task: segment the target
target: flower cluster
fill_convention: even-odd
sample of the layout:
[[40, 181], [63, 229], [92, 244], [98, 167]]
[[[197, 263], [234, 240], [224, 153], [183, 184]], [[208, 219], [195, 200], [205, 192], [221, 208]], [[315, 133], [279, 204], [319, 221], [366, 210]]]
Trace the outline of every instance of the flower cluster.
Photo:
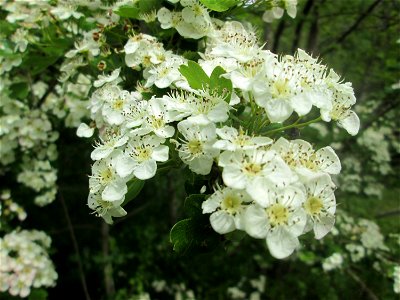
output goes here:
[[[90, 99], [91, 116], [98, 129], [99, 137], [91, 156], [94, 161], [89, 182], [90, 192], [88, 199], [89, 207], [111, 224], [113, 217], [123, 216], [127, 212], [122, 208], [130, 182], [154, 177], [160, 164], [178, 159], [195, 174], [206, 176], [215, 168], [221, 174], [215, 185], [215, 191], [203, 204], [203, 213], [210, 214], [210, 222], [216, 232], [223, 234], [236, 230], [244, 230], [252, 237], [265, 239], [272, 255], [278, 258], [288, 257], [299, 245], [298, 237], [312, 229], [318, 240], [328, 233], [334, 224], [336, 204], [334, 193], [335, 187], [330, 176], [340, 173], [341, 164], [333, 149], [328, 146], [316, 150], [305, 140], [288, 140], [275, 134], [285, 130], [283, 125], [277, 129], [265, 130], [266, 125], [281, 124], [297, 116], [297, 120], [286, 128], [300, 128], [317, 121], [335, 121], [352, 135], [356, 134], [359, 128], [358, 116], [350, 109], [355, 102], [354, 92], [350, 83], [343, 83], [339, 75], [299, 48], [295, 56], [280, 57], [261, 47], [253, 30], [236, 21], [210, 22], [201, 36], [189, 36], [193, 38], [208, 37], [205, 47], [198, 64], [168, 50], [153, 36], [141, 33], [133, 34], [124, 46], [126, 66], [143, 73], [144, 85], [138, 84], [135, 90], [123, 89], [125, 73], [122, 68], [115, 69], [110, 75], [100, 75], [93, 85], [96, 89]], [[181, 1], [182, 12], [172, 12], [163, 7], [157, 13], [162, 28], [174, 27], [183, 37], [189, 37], [187, 32], [182, 33], [181, 27], [203, 28], [198, 24], [209, 19], [208, 11], [196, 1]], [[94, 133], [94, 127], [81, 123], [77, 135], [89, 137]], [[299, 121], [316, 112], [321, 116], [303, 124]], [[155, 88], [167, 91], [151, 94]], [[242, 113], [237, 113], [240, 106]]]
[[[20, 222], [21, 221], [25, 220], [27, 216], [26, 212], [23, 207], [22, 207], [12, 200], [10, 190], [2, 190], [0, 194], [0, 217], [1, 217], [3, 221], [12, 219], [16, 216]], [[0, 229], [2, 229], [2, 224], [0, 224]]]
[[50, 246], [52, 240], [43, 232], [34, 230], [30, 231], [25, 230], [21, 231], [14, 231], [0, 238], [0, 258], [1, 262], [0, 269], [0, 292], [8, 291], [12, 296], [27, 297], [30, 293], [31, 288], [47, 287], [54, 286], [57, 279], [57, 274], [54, 269], [54, 265], [48, 257], [47, 250]]

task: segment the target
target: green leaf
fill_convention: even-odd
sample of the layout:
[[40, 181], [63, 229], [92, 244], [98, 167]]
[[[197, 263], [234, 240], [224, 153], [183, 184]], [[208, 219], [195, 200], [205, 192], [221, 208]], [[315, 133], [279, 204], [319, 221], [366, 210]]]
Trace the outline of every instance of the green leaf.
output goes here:
[[145, 183], [145, 181], [140, 180], [136, 178], [134, 178], [127, 183], [128, 189], [128, 191], [125, 197], [125, 202], [124, 200], [123, 206], [124, 206], [129, 202], [138, 196], [138, 195], [142, 189]]
[[231, 80], [220, 76], [226, 73], [226, 72], [222, 67], [218, 66], [213, 70], [213, 71], [210, 77], [210, 89], [218, 91], [219, 96], [220, 95], [226, 95], [225, 99], [228, 103], [231, 99], [232, 87], [233, 89]]
[[199, 64], [193, 61], [188, 61], [188, 65], [181, 65], [179, 69], [180, 73], [186, 78], [190, 86], [191, 87], [198, 90], [203, 88], [203, 86], [206, 86], [210, 84], [210, 79], [204, 71]]
[[46, 290], [42, 289], [33, 289], [30, 294], [28, 300], [46, 300], [48, 298], [48, 294]]
[[216, 247], [220, 244], [221, 238], [215, 231], [211, 229], [209, 222], [208, 217], [204, 218], [194, 219], [191, 218], [185, 219], [178, 222], [173, 226], [170, 232], [170, 240], [173, 245], [173, 250], [179, 254], [184, 255], [189, 253], [201, 253], [208, 252]]
[[24, 68], [30, 69], [30, 73], [34, 76], [40, 73], [41, 73], [50, 66], [56, 63], [60, 56], [47, 56], [39, 54], [32, 54], [27, 57], [27, 59], [23, 61], [21, 67]]
[[205, 6], [211, 10], [219, 12], [222, 12], [227, 10], [232, 7], [237, 5], [240, 1], [238, 0], [200, 0], [201, 3]]
[[206, 195], [202, 194], [192, 194], [185, 199], [184, 208], [188, 215], [193, 217], [195, 216], [202, 215], [202, 210], [201, 206], [206, 197]]
[[20, 100], [25, 100], [29, 93], [29, 87], [28, 83], [24, 82], [17, 82], [19, 83], [15, 83], [10, 86], [11, 96]]
[[141, 0], [139, 3], [140, 14], [141, 13], [148, 13], [160, 7], [156, 4], [158, 4], [161, 2], [157, 0]]
[[176, 223], [172, 228], [170, 232], [170, 240], [173, 245], [173, 250], [181, 254], [185, 253], [192, 248], [194, 242], [194, 238], [195, 234], [193, 221], [190, 219], [185, 219]]
[[113, 12], [122, 17], [137, 19], [138, 19], [140, 12], [140, 8], [135, 5], [124, 5], [120, 7], [115, 11]]

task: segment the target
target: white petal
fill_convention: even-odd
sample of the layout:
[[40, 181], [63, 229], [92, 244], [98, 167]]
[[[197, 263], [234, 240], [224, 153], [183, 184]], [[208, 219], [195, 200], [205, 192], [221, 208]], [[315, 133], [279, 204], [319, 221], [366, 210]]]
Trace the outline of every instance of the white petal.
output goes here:
[[157, 169], [157, 165], [155, 161], [153, 160], [147, 160], [147, 161], [140, 163], [134, 170], [134, 174], [138, 179], [145, 180], [154, 177], [154, 176], [156, 173]]
[[299, 246], [299, 242], [297, 237], [296, 237], [284, 228], [282, 227], [278, 227], [269, 233], [267, 237], [267, 244], [269, 249], [272, 256], [276, 258], [281, 259], [285, 258], [292, 254], [295, 249]]
[[354, 136], [355, 135], [358, 133], [360, 126], [360, 122], [359, 118], [356, 113], [355, 113], [352, 111], [350, 111], [348, 116], [342, 120], [341, 120], [337, 123], [346, 130], [349, 134]]
[[124, 197], [127, 192], [127, 187], [124, 181], [118, 180], [115, 181], [107, 185], [102, 193], [102, 196], [103, 200], [108, 201], [117, 201]]
[[269, 185], [269, 181], [266, 178], [262, 177], [258, 177], [249, 182], [247, 186], [246, 185], [246, 190], [253, 200], [261, 206], [263, 207], [267, 207], [270, 203], [271, 200], [269, 196], [269, 192], [271, 188]]
[[238, 166], [234, 166], [228, 165], [223, 170], [222, 177], [225, 184], [230, 187], [238, 189], [243, 189], [246, 187], [247, 179], [245, 175], [243, 173]]
[[89, 127], [87, 124], [83, 123], [81, 123], [78, 128], [76, 133], [78, 137], [84, 137], [88, 138], [92, 136], [94, 132], [94, 128]]
[[99, 146], [92, 151], [91, 155], [91, 159], [94, 160], [99, 160], [105, 158], [111, 154], [113, 150], [114, 149], [109, 147], [103, 146]]
[[249, 205], [244, 214], [242, 219], [245, 231], [252, 237], [261, 239], [266, 237], [268, 233], [269, 228], [270, 228], [265, 210], [261, 207], [256, 205]]
[[224, 211], [218, 211], [211, 214], [210, 218], [210, 222], [212, 227], [217, 233], [221, 234], [225, 234], [233, 231], [236, 229], [233, 217]]
[[331, 174], [339, 174], [341, 170], [341, 164], [339, 158], [336, 154], [334, 150], [329, 146], [322, 148], [317, 151], [316, 154], [318, 158], [322, 162], [320, 166], [321, 170]]
[[162, 145], [159, 146], [153, 149], [152, 156], [151, 156], [155, 161], [164, 162], [168, 160], [169, 154], [169, 150], [168, 146]]
[[323, 216], [319, 217], [319, 220], [316, 220], [314, 224], [314, 231], [315, 237], [316, 239], [320, 239], [322, 238], [331, 230], [335, 223], [335, 217], [332, 215], [325, 215], [327, 216]]
[[115, 158], [116, 171], [119, 176], [124, 177], [125, 177], [132, 174], [133, 170], [134, 170], [138, 163], [136, 161], [129, 157], [127, 156], [121, 155]]

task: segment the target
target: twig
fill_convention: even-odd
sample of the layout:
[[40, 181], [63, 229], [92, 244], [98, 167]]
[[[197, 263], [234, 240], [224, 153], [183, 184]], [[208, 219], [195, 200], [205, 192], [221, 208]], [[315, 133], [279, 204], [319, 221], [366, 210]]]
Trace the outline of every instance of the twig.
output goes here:
[[371, 4], [365, 12], [360, 15], [357, 19], [346, 31], [342, 33], [330, 47], [323, 51], [321, 51], [321, 55], [324, 55], [334, 50], [336, 45], [342, 43], [351, 33], [357, 29], [357, 28], [362, 22], [375, 8], [382, 0], [377, 0]]
[[86, 300], [91, 300], [90, 296], [88, 292], [87, 286], [84, 274], [82, 262], [80, 253], [78, 245], [74, 231], [69, 215], [68, 210], [66, 204], [62, 195], [60, 194], [59, 198], [60, 198], [68, 225], [71, 237], [74, 249], [77, 256], [79, 274], [80, 274], [81, 283], [83, 288]]
[[107, 299], [112, 299], [115, 293], [115, 285], [113, 277], [113, 267], [110, 259], [109, 258], [110, 254], [109, 243], [109, 226], [106, 222], [102, 222], [101, 230], [102, 236], [102, 248], [103, 256], [105, 264], [103, 269], [105, 286], [106, 291]]
[[352, 271], [353, 270], [347, 269], [346, 271], [360, 286], [366, 293], [369, 297], [370, 299], [375, 300], [379, 300], [379, 299], [368, 287], [357, 274]]

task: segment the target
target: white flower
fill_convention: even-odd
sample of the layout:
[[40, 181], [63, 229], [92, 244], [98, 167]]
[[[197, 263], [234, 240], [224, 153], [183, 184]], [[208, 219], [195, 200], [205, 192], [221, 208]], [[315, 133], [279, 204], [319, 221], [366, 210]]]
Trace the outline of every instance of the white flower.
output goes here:
[[90, 193], [88, 197], [88, 207], [95, 211], [96, 215], [102, 217], [106, 223], [111, 224], [113, 223], [112, 217], [121, 217], [126, 215], [128, 213], [120, 206], [124, 201], [124, 199], [116, 201], [106, 201], [102, 199], [101, 193], [98, 192], [94, 193]]
[[92, 136], [94, 132], [95, 129], [91, 127], [90, 127], [86, 124], [85, 123], [81, 123], [77, 129], [77, 131], [76, 133], [78, 137], [84, 137], [88, 138]]
[[210, 173], [214, 158], [219, 154], [219, 150], [213, 148], [212, 146], [216, 140], [216, 129], [214, 124], [210, 123], [206, 125], [197, 124], [189, 120], [185, 120], [178, 123], [178, 130], [183, 136], [180, 142], [176, 142], [180, 157], [184, 163], [188, 164], [190, 169], [197, 174], [206, 175]]
[[298, 236], [302, 235], [306, 222], [306, 216], [301, 206], [304, 200], [304, 194], [300, 189], [289, 186], [284, 189], [275, 191], [268, 195], [268, 205], [264, 207], [257, 205], [250, 205], [246, 210], [243, 220], [246, 232], [251, 236], [255, 238], [266, 238], [267, 245], [270, 251], [272, 256], [282, 259], [292, 254], [295, 249], [299, 246]]
[[160, 144], [164, 143], [165, 139], [159, 137], [154, 135], [148, 135], [144, 136], [132, 136], [123, 153], [116, 157], [116, 170], [120, 177], [130, 177], [132, 174], [139, 179], [144, 180], [154, 177], [157, 169], [157, 162], [164, 162], [168, 160], [169, 147]]
[[98, 160], [103, 159], [108, 157], [117, 149], [125, 144], [129, 140], [128, 136], [123, 133], [119, 128], [107, 128], [102, 136], [100, 136], [100, 142], [97, 142], [95, 148], [90, 155], [93, 160]]
[[332, 182], [329, 176], [325, 174], [312, 180], [305, 185], [306, 191], [306, 199], [303, 205], [304, 210], [307, 214], [310, 225], [313, 228], [316, 239], [321, 239], [331, 230], [335, 222], [336, 201], [334, 193], [335, 189], [335, 185]]
[[176, 81], [182, 77], [179, 71], [179, 66], [185, 63], [185, 59], [179, 55], [172, 55], [167, 56], [163, 62], [150, 68], [144, 75], [147, 80], [145, 87], [149, 87], [154, 84], [159, 88], [166, 88]]
[[168, 103], [164, 99], [158, 98], [153, 98], [148, 101], [147, 109], [147, 113], [141, 125], [141, 127], [135, 128], [131, 131], [132, 134], [137, 135], [141, 135], [153, 132], [161, 138], [168, 138], [173, 136], [175, 131], [174, 127], [168, 124], [174, 121], [173, 115], [168, 109]]
[[225, 188], [216, 190], [207, 200], [202, 203], [203, 214], [208, 213], [212, 213], [210, 216], [210, 222], [213, 229], [220, 234], [225, 234], [235, 230], [236, 229], [243, 229], [242, 222], [242, 215], [244, 211], [246, 203], [251, 202], [251, 200], [247, 194], [243, 191], [235, 190], [226, 186]]
[[110, 75], [98, 75], [98, 79], [92, 84], [97, 88], [100, 87], [107, 83], [112, 83], [116, 84], [123, 80], [119, 77], [119, 76], [121, 69], [122, 68], [117, 68], [119, 69], [115, 69]]
[[396, 265], [395, 267], [394, 265], [393, 275], [394, 283], [393, 288], [395, 293], [399, 294], [400, 292], [400, 265]]
[[106, 122], [111, 125], [121, 125], [125, 121], [125, 117], [124, 112], [133, 104], [139, 99], [142, 98], [140, 94], [133, 92], [132, 93], [125, 90], [121, 90], [118, 95], [113, 95], [116, 97], [109, 98], [104, 104], [102, 110], [102, 114]]
[[246, 151], [240, 151], [232, 152], [226, 151], [220, 155], [219, 162], [219, 166], [223, 167], [222, 177], [225, 184], [230, 187], [238, 189], [245, 189], [255, 201], [261, 201], [270, 188], [279, 187], [285, 187], [292, 181], [291, 170], [277, 154], [275, 151], [253, 150], [248, 150]]
[[215, 129], [217, 134], [221, 139], [216, 142], [213, 146], [214, 147], [221, 150], [235, 151], [238, 150], [251, 150], [271, 144], [273, 142], [271, 138], [260, 136], [248, 136], [240, 127], [239, 131], [233, 127], [224, 126], [224, 127]]
[[103, 200], [108, 201], [118, 201], [124, 198], [127, 191], [126, 181], [129, 179], [120, 178], [117, 174], [115, 168], [115, 161], [110, 159], [104, 159], [95, 162], [92, 167], [92, 174], [89, 179], [89, 183], [90, 193], [95, 193], [101, 191], [101, 196]]
[[306, 180], [316, 177], [323, 173], [332, 174], [336, 175], [340, 173], [341, 169], [341, 164], [339, 159], [334, 150], [330, 146], [326, 146], [316, 151], [312, 150], [307, 153], [309, 157], [305, 157], [300, 161], [301, 165], [295, 168], [296, 173], [302, 178]]
[[147, 106], [148, 108], [148, 101], [144, 100], [139, 100], [140, 97], [138, 96], [136, 101], [132, 103], [131, 103], [126, 107], [124, 109], [122, 114], [123, 114], [126, 122], [125, 125], [127, 128], [131, 128], [141, 126], [144, 121], [148, 115]]
[[334, 253], [329, 257], [324, 260], [322, 266], [323, 270], [328, 272], [335, 269], [340, 268], [343, 263], [344, 260], [342, 255], [339, 253]]
[[360, 121], [356, 113], [350, 110], [351, 106], [355, 104], [356, 100], [354, 95], [354, 91], [350, 82], [342, 83], [341, 82], [340, 78], [332, 69], [326, 79], [327, 84], [330, 88], [333, 93], [332, 96], [332, 108], [321, 108], [321, 116], [324, 121], [329, 122], [332, 120], [337, 121], [338, 125], [346, 130], [349, 134], [354, 135], [358, 133], [360, 126]]
[[149, 67], [154, 64], [158, 64], [165, 60], [166, 53], [162, 46], [162, 44], [158, 43], [155, 37], [145, 34], [139, 34], [132, 36], [124, 47], [125, 53], [125, 61], [128, 67], [137, 68], [141, 64], [145, 67]]

